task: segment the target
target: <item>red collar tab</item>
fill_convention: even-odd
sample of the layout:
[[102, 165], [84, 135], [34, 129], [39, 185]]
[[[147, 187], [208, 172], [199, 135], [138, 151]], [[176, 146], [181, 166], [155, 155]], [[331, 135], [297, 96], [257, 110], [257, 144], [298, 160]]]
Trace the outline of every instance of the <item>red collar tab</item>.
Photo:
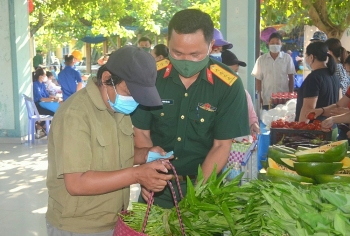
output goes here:
[[172, 69], [172, 64], [169, 64], [166, 68], [163, 78], [167, 78], [170, 74]]
[[213, 86], [214, 82], [212, 72], [211, 73], [210, 69], [207, 68], [207, 76], [208, 82], [210, 82]]

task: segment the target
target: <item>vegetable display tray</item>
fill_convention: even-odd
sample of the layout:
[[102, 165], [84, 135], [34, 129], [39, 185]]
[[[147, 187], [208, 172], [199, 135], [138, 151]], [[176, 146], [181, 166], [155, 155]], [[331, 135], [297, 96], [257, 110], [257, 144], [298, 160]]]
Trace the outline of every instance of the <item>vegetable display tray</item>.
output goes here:
[[294, 136], [309, 136], [311, 140], [312, 139], [319, 139], [325, 141], [331, 141], [332, 137], [332, 132], [325, 132], [317, 130], [298, 130], [294, 129], [276, 128], [271, 128], [270, 131], [270, 145], [276, 144], [277, 143], [285, 136], [293, 137]]

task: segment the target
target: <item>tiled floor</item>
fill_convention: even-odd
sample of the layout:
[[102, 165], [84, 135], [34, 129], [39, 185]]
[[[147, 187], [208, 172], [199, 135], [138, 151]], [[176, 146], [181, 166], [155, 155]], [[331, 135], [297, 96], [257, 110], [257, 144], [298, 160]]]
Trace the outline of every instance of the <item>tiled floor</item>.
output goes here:
[[[46, 171], [47, 169], [47, 139], [36, 140], [34, 145], [22, 144], [0, 144], [0, 236], [46, 236], [45, 216], [47, 204]], [[138, 197], [139, 193], [139, 186], [135, 185], [131, 187], [131, 201], [135, 201]]]

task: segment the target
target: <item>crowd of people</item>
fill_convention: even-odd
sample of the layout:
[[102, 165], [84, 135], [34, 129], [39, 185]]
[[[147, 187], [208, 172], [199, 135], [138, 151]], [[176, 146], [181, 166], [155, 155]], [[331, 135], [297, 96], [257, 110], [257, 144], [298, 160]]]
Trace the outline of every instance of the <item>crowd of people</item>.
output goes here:
[[[127, 209], [129, 202], [129, 186], [136, 183], [141, 185], [140, 202], [147, 202], [154, 192], [154, 204], [166, 208], [174, 207], [171, 191], [166, 185], [173, 177], [169, 163], [176, 167], [182, 192], [186, 195], [187, 177], [195, 184], [198, 173], [198, 165], [202, 168], [204, 177], [208, 178], [214, 168], [219, 173], [227, 162], [233, 138], [260, 133], [259, 122], [249, 93], [245, 90], [239, 74], [239, 68], [248, 66], [232, 52], [233, 44], [225, 40], [221, 32], [215, 29], [210, 15], [195, 9], [187, 9], [177, 12], [171, 19], [168, 26], [168, 46], [159, 43], [152, 48], [152, 41], [146, 37], [141, 37], [135, 46], [125, 46], [100, 58], [97, 75], [84, 83], [86, 79], [73, 65], [82, 59], [82, 54], [77, 51], [65, 56], [65, 66], [57, 76], [54, 68], [47, 72], [38, 66], [40, 58], [35, 59], [35, 70], [33, 87], [34, 99], [40, 114], [54, 115], [48, 139], [48, 161], [47, 184], [49, 198], [46, 216], [48, 236], [80, 234], [89, 235], [112, 236], [119, 213]], [[336, 123], [350, 123], [350, 92], [349, 85], [350, 57], [346, 57], [345, 50], [336, 39], [323, 39], [319, 32], [305, 49], [304, 63], [311, 71], [298, 91], [296, 120], [308, 122], [307, 113], [314, 112], [321, 118], [324, 129], [328, 129]], [[293, 92], [295, 68], [291, 56], [281, 50], [283, 38], [278, 32], [272, 33], [268, 41], [269, 53], [259, 56], [251, 73], [256, 79], [256, 88], [259, 95], [262, 108], [268, 109], [271, 94], [277, 92]], [[171, 157], [148, 162], [151, 151], [165, 158], [166, 153], [173, 152]], [[59, 104], [54, 111], [44, 103], [54, 103]], [[56, 93], [62, 93], [62, 101], [58, 101]]]

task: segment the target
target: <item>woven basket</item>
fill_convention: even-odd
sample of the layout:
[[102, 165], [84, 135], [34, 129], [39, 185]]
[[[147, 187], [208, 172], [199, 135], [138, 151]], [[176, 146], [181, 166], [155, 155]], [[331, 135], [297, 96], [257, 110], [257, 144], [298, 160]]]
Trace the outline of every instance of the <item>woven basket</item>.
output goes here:
[[[122, 216], [119, 216], [116, 224], [113, 236], [146, 236], [146, 234], [138, 232], [131, 228], [127, 225], [126, 225], [121, 217]], [[124, 211], [120, 213], [123, 215], [131, 214], [133, 213], [128, 211]]]
[[[146, 228], [150, 210], [154, 200], [153, 195], [155, 194], [151, 191], [151, 195], [148, 201], [148, 206], [145, 215], [144, 224], [143, 222], [142, 232], [138, 232], [131, 228], [126, 224], [125, 223], [121, 217], [121, 216], [118, 217], [114, 231], [113, 236], [146, 236], [148, 235], [144, 233]], [[183, 236], [185, 236], [185, 232], [184, 227], [182, 220], [180, 211], [176, 197], [175, 191], [170, 181], [167, 181], [168, 184], [171, 190], [171, 191], [176, 209], [178, 216], [180, 226], [182, 233]], [[176, 181], [180, 196], [182, 200], [183, 196], [180, 185], [178, 176], [174, 167], [171, 163], [169, 163], [174, 173]], [[127, 211], [124, 211], [120, 213], [124, 215], [127, 214], [132, 214], [132, 210], [131, 212]]]

